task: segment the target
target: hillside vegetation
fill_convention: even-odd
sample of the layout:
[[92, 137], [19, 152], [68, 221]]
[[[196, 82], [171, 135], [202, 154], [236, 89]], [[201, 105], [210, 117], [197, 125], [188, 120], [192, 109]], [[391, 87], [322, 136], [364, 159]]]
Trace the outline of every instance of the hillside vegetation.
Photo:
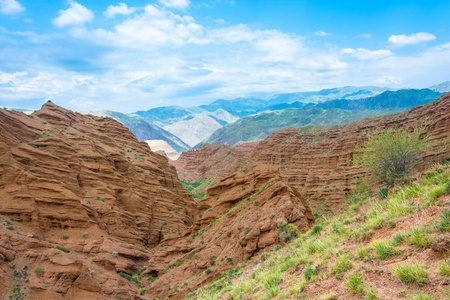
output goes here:
[[289, 127], [301, 127], [309, 125], [335, 125], [348, 123], [370, 117], [391, 114], [401, 112], [409, 108], [391, 108], [376, 110], [367, 110], [369, 109], [350, 111], [335, 108], [327, 109], [323, 109], [316, 107], [306, 107], [304, 108], [291, 108], [277, 111], [261, 113], [256, 115], [244, 117], [231, 124], [217, 130], [208, 138], [195, 147], [199, 147], [207, 143], [212, 144], [218, 144], [222, 143], [232, 146], [242, 142], [257, 141], [265, 138], [272, 133], [278, 130]]
[[273, 252], [261, 254], [250, 262], [226, 273], [210, 284], [190, 294], [186, 299], [400, 299], [450, 299], [450, 289], [447, 284], [450, 278], [450, 236], [450, 168], [446, 159], [441, 165], [436, 165], [426, 172], [422, 173], [409, 185], [395, 188], [387, 197], [382, 193], [369, 189], [367, 184], [362, 181], [347, 200], [351, 205], [349, 210], [332, 220], [320, 219], [312, 229], [283, 247], [275, 246]]

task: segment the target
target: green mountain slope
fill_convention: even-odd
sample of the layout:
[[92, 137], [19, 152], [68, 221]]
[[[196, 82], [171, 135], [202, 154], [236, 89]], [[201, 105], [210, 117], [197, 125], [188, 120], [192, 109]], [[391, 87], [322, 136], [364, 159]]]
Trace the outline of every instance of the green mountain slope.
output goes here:
[[372, 109], [374, 110], [389, 107], [412, 107], [425, 104], [434, 100], [442, 95], [444, 93], [437, 92], [430, 89], [403, 89], [396, 91], [386, 91], [376, 96], [357, 100], [345, 100], [341, 99], [337, 100], [329, 101], [319, 104], [316, 106], [324, 109], [331, 108], [336, 108], [352, 110], [357, 109]]
[[333, 125], [342, 124], [359, 120], [369, 117], [395, 113], [407, 110], [409, 108], [390, 108], [378, 110], [369, 110], [367, 109], [351, 111], [333, 108], [329, 109], [323, 109], [316, 107], [307, 107], [305, 108], [292, 108], [270, 112], [261, 113], [256, 115], [248, 116], [242, 118], [235, 122], [217, 130], [207, 139], [195, 147], [199, 147], [206, 143], [213, 144], [218, 144], [223, 143], [232, 146], [244, 142], [261, 140], [277, 130], [288, 127], [302, 127], [308, 125]]

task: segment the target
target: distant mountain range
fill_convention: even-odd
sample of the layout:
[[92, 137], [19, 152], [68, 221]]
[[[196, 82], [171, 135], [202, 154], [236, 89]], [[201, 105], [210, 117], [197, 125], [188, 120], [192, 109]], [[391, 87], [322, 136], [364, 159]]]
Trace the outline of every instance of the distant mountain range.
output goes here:
[[[179, 153], [206, 143], [216, 144], [221, 143], [233, 145], [248, 141], [256, 141], [264, 138], [269, 134], [279, 129], [292, 126], [340, 124], [382, 114], [395, 113], [411, 107], [427, 103], [435, 99], [444, 93], [450, 91], [450, 80], [433, 86], [428, 89], [406, 89], [396, 90], [385, 87], [376, 87], [372, 86], [358, 87], [349, 86], [315, 91], [276, 94], [266, 97], [243, 97], [229, 100], [219, 99], [209, 104], [191, 107], [169, 106], [159, 107], [128, 114], [105, 110], [85, 112], [100, 116], [110, 116], [127, 126], [140, 141], [147, 141], [154, 151], [163, 151], [171, 158], [177, 158]], [[8, 108], [15, 110], [31, 113], [35, 109], [19, 108]]]
[[[395, 113], [407, 110], [412, 107], [424, 104], [434, 100], [443, 94], [429, 89], [405, 89], [396, 91], [386, 91], [376, 96], [355, 100], [347, 100], [343, 99], [327, 101], [310, 107], [296, 108], [287, 108], [244, 117], [235, 122], [217, 130], [209, 137], [194, 147], [196, 148], [208, 143], [213, 145], [222, 143], [232, 146], [245, 142], [256, 141], [262, 140], [272, 133], [280, 129], [290, 127], [302, 127], [308, 125], [337, 125], [359, 120], [364, 118]], [[284, 107], [297, 106], [299, 102], [281, 105]]]
[[99, 110], [97, 111], [86, 111], [82, 113], [87, 114], [91, 114], [97, 116], [111, 117], [120, 122], [124, 125], [129, 128], [131, 132], [135, 135], [137, 139], [141, 141], [154, 140], [162, 140], [166, 142], [174, 149], [179, 152], [185, 151], [191, 148], [185, 143], [180, 139], [176, 136], [169, 132], [151, 123], [136, 115], [125, 114], [123, 113], [106, 110]]

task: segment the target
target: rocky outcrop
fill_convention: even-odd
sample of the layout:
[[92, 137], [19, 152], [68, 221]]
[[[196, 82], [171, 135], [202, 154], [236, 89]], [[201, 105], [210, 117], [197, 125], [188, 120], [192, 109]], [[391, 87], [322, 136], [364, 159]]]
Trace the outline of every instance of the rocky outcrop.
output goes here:
[[195, 223], [192, 228], [181, 235], [175, 233], [163, 241], [151, 256], [148, 264], [149, 268], [145, 271], [146, 275], [158, 276], [158, 280], [149, 287], [147, 295], [157, 298], [163, 298], [170, 294], [170, 299], [179, 299], [190, 291], [211, 281], [222, 274], [231, 270], [264, 252], [273, 250], [274, 245], [283, 243], [276, 233], [278, 219], [283, 219], [296, 225], [301, 233], [305, 232], [310, 229], [314, 221], [311, 211], [301, 195], [294, 189], [283, 182], [277, 168], [264, 166], [257, 166], [252, 170], [239, 171], [222, 180], [208, 191], [208, 197], [200, 201], [195, 214]]
[[215, 184], [222, 178], [226, 177], [238, 171], [244, 165], [248, 162], [248, 157], [252, 149], [257, 144], [251, 145], [251, 144], [241, 147], [233, 147], [222, 144], [214, 145], [207, 144], [198, 149], [190, 150], [182, 153], [181, 155], [173, 164], [178, 171], [178, 175], [181, 180], [188, 182], [193, 182], [210, 180], [197, 191], [200, 194], [204, 192], [209, 188]]
[[[279, 130], [257, 144], [250, 154], [246, 154], [244, 159], [236, 159], [235, 170], [246, 169], [248, 164], [263, 164], [278, 167], [283, 178], [287, 184], [296, 188], [303, 196], [316, 214], [320, 214], [324, 212], [336, 214], [347, 208], [346, 194], [351, 192], [357, 180], [365, 174], [364, 170], [351, 164], [355, 151], [355, 145], [363, 145], [371, 131], [396, 126], [396, 127], [411, 128], [419, 123], [428, 122], [427, 128], [433, 139], [442, 141], [450, 136], [450, 93], [426, 105], [416, 107], [406, 112], [395, 114], [364, 119], [360, 121], [337, 126], [309, 126], [301, 128], [290, 128]], [[186, 174], [188, 169], [193, 182], [212, 171], [220, 177], [223, 172], [225, 177], [230, 164], [220, 159], [209, 150], [212, 146], [208, 146], [204, 149], [200, 148], [195, 151], [190, 151], [184, 158], [183, 164], [176, 164], [178, 174]], [[446, 148], [444, 155], [432, 157], [437, 153], [430, 153], [430, 164], [450, 155], [450, 148]], [[200, 156], [202, 163], [198, 163]], [[235, 153], [231, 150], [231, 156]]]
[[[70, 299], [136, 299], [138, 287], [119, 276], [117, 272], [133, 274], [143, 267], [148, 260], [151, 253], [144, 249], [157, 245], [169, 232], [181, 232], [192, 226], [195, 209], [195, 203], [179, 181], [174, 167], [162, 156], [152, 152], [146, 143], [140, 142], [122, 125], [113, 119], [73, 113], [49, 102], [30, 116], [14, 111], [0, 110], [0, 213], [4, 221], [0, 234], [0, 268], [3, 272], [0, 288], [0, 298], [5, 298], [12, 293], [18, 272], [27, 266], [29, 276], [34, 276], [34, 268], [42, 265], [46, 272], [41, 277], [21, 282], [30, 297], [56, 299], [63, 294], [72, 295]], [[57, 245], [69, 253], [54, 249]]]

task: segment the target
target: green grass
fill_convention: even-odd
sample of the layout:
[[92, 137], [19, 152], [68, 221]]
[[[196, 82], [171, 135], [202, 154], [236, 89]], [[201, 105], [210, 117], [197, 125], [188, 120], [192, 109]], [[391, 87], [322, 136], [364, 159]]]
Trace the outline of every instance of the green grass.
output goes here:
[[[415, 252], [420, 251], [424, 241], [432, 240], [430, 233], [442, 235], [450, 218], [450, 210], [444, 212], [439, 223], [429, 231], [418, 228], [407, 233], [397, 232], [388, 240], [380, 241], [371, 241], [378, 227], [391, 228], [398, 222], [398, 217], [420, 212], [434, 204], [428, 194], [439, 186], [446, 185], [450, 177], [450, 167], [445, 166], [442, 172], [420, 179], [408, 186], [398, 187], [389, 191], [387, 198], [379, 198], [377, 194], [364, 191], [352, 198], [349, 205], [360, 202], [376, 201], [364, 218], [350, 210], [332, 219], [322, 218], [315, 222], [318, 226], [305, 234], [301, 234], [279, 251], [264, 253], [252, 262], [251, 276], [238, 277], [243, 271], [235, 271], [223, 274], [218, 279], [188, 295], [185, 299], [240, 299], [242, 294], [242, 299], [268, 299], [273, 292], [272, 299], [306, 299], [305, 288], [313, 282], [319, 283], [332, 274], [339, 278], [346, 278], [338, 284], [358, 293], [366, 300], [381, 299], [384, 295], [378, 295], [379, 291], [365, 284], [361, 269], [370, 272], [376, 272], [371, 263], [379, 264], [383, 262], [374, 261], [372, 255], [381, 260], [389, 259], [411, 249]], [[405, 283], [412, 283], [420, 286], [428, 283], [429, 277], [426, 266], [415, 263], [400, 263], [393, 268], [392, 274]], [[447, 279], [450, 272], [450, 263], [446, 262], [439, 265], [439, 273]], [[227, 215], [231, 216], [240, 205], [236, 205]], [[345, 273], [353, 268], [355, 272], [345, 277]], [[348, 244], [356, 246], [349, 252]], [[271, 285], [272, 280], [279, 281], [277, 285]], [[412, 246], [408, 245], [414, 240], [419, 241]], [[214, 225], [221, 224], [219, 219]], [[440, 199], [434, 199], [437, 204]], [[386, 276], [381, 273], [377, 276]]]
[[394, 274], [403, 282], [415, 282], [417, 285], [422, 286], [428, 282], [429, 273], [426, 270], [427, 267], [418, 263], [406, 263], [404, 264], [398, 264], [393, 267]]
[[414, 245], [424, 248], [428, 246], [431, 243], [425, 235], [422, 229], [417, 227], [413, 227], [411, 231], [411, 244]]
[[382, 260], [384, 260], [390, 258], [390, 257], [398, 255], [399, 253], [391, 243], [387, 241], [377, 241], [372, 244], [372, 245], [376, 252], [378, 257]]
[[347, 287], [352, 293], [357, 294], [362, 294], [362, 293], [364, 289], [363, 283], [364, 279], [362, 275], [358, 273], [352, 273], [348, 278], [346, 285]]
[[436, 299], [432, 297], [422, 293], [423, 292], [419, 293], [417, 296], [413, 296], [409, 299], [414, 300], [434, 300]]
[[446, 277], [450, 277], [450, 260], [449, 260], [445, 262], [440, 262], [439, 267], [439, 272], [441, 276]]

